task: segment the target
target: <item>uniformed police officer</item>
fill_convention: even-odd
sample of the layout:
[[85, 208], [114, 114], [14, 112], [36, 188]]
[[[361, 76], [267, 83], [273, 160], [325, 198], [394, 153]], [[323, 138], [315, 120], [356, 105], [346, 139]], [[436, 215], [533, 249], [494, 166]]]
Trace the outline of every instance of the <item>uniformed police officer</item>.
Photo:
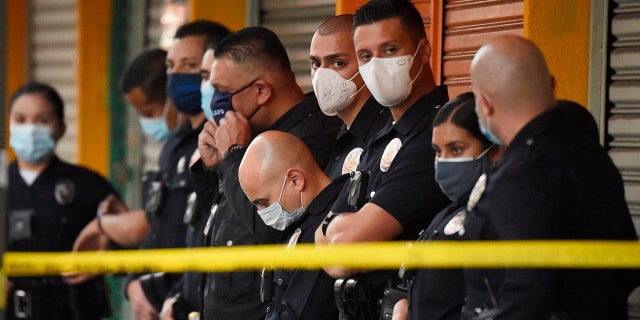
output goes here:
[[[489, 171], [500, 156], [500, 147], [492, 144], [480, 131], [475, 111], [474, 94], [469, 92], [457, 97], [440, 108], [434, 120], [432, 144], [436, 154], [435, 177], [442, 190], [452, 202], [437, 215], [417, 240], [424, 241], [436, 241], [441, 240], [454, 241], [464, 240], [466, 235], [463, 223], [467, 212], [466, 206], [470, 193], [478, 178]], [[460, 267], [456, 269], [421, 269], [405, 272], [404, 277], [410, 280], [408, 307], [405, 299], [404, 310], [405, 316], [400, 316], [402, 308], [397, 305], [394, 311], [394, 319], [402, 320], [407, 319], [457, 320], [461, 318], [465, 295], [463, 271]]]
[[[32, 82], [23, 85], [10, 97], [10, 144], [17, 158], [9, 167], [9, 202], [7, 218], [7, 251], [70, 251], [76, 236], [85, 225], [94, 218], [99, 202], [109, 194], [116, 193], [111, 185], [98, 174], [85, 168], [67, 163], [56, 157], [54, 147], [65, 131], [63, 102], [55, 89], [45, 84]], [[96, 277], [70, 286], [59, 276], [10, 278], [7, 315], [8, 319], [99, 319], [110, 314], [108, 294], [103, 277]]]
[[[179, 282], [169, 292], [169, 298], [165, 300], [163, 308], [161, 312], [161, 320], [187, 320], [189, 315], [195, 315], [201, 312], [202, 304], [202, 300], [199, 293], [201, 283], [202, 273], [198, 272], [185, 272]], [[187, 247], [199, 247], [206, 246], [205, 238], [203, 233], [208, 219], [211, 203], [198, 201], [195, 192], [190, 195], [187, 211], [185, 213], [184, 221], [187, 225], [187, 232], [186, 243]], [[211, 67], [213, 60], [213, 49], [219, 40], [220, 40], [231, 32], [220, 24], [215, 33], [210, 34], [205, 53], [203, 57], [200, 71], [201, 81], [201, 101], [200, 105], [207, 118], [211, 119], [211, 114], [210, 104], [213, 93], [213, 88], [209, 82], [209, 78]], [[217, 190], [217, 184], [210, 187], [214, 190]]]
[[[219, 30], [225, 28], [216, 23], [208, 21], [195, 21], [181, 26], [176, 32], [174, 41], [167, 54], [167, 93], [175, 106], [188, 120], [171, 133], [160, 155], [158, 172], [146, 176], [145, 187], [143, 191], [146, 215], [151, 227], [140, 248], [162, 248], [185, 247], [186, 232], [187, 226], [184, 221], [188, 205], [188, 200], [194, 189], [192, 183], [189, 170], [190, 163], [197, 146], [197, 138], [206, 120], [201, 108], [200, 79], [200, 68], [207, 43], [213, 37], [217, 38]], [[131, 275], [131, 280], [127, 285], [126, 292], [138, 319], [153, 319], [160, 312], [170, 290], [180, 278], [182, 274], [170, 274], [155, 273], [143, 275]]]
[[[283, 231], [288, 239], [287, 248], [293, 248], [298, 243], [313, 243], [315, 231], [326, 215], [348, 177], [344, 175], [333, 181], [324, 174], [313, 158], [305, 144], [294, 136], [280, 131], [267, 131], [255, 138], [249, 146], [239, 167], [239, 180], [244, 192], [252, 203], [257, 207], [259, 216], [269, 227]], [[265, 277], [262, 287], [265, 297], [270, 303], [270, 311], [265, 319], [271, 320], [291, 320], [296, 319], [319, 320], [337, 320], [338, 312], [333, 293], [333, 279], [321, 269], [317, 270], [276, 270], [273, 277]], [[272, 271], [262, 271], [267, 274]]]
[[[444, 104], [448, 99], [447, 87], [436, 87], [429, 63], [430, 49], [420, 14], [409, 0], [384, 0], [368, 2], [356, 11], [353, 38], [361, 76], [374, 97], [381, 104], [390, 108], [392, 118], [371, 142], [358, 167], [359, 174], [354, 176], [350, 186], [355, 192], [346, 187], [336, 201], [326, 221], [328, 225], [324, 233], [318, 233], [317, 243], [338, 243], [364, 241], [412, 240], [448, 202], [435, 180], [433, 166], [434, 152], [430, 146], [432, 130], [431, 125], [437, 106]], [[358, 309], [368, 311], [357, 317], [377, 317], [378, 299], [382, 297], [384, 286], [397, 273], [392, 271], [376, 271], [358, 275], [356, 293], [361, 288], [369, 294]], [[326, 268], [329, 274], [336, 278], [348, 276], [354, 273], [347, 270]]]
[[[280, 242], [283, 236], [281, 231], [268, 227], [257, 215], [255, 207], [242, 192], [238, 180], [238, 168], [246, 147], [255, 134], [272, 129], [288, 132], [297, 136], [307, 145], [319, 165], [325, 166], [340, 124], [338, 120], [326, 117], [319, 109], [314, 95], [306, 96], [297, 84], [284, 46], [272, 31], [261, 27], [250, 27], [231, 34], [218, 43], [215, 49], [210, 81], [215, 90], [211, 103], [213, 120], [208, 121], [199, 139], [200, 160], [191, 168], [196, 181], [201, 181], [202, 192], [209, 195], [213, 204], [210, 216], [211, 222], [204, 230], [212, 246], [248, 245]], [[269, 304], [260, 301], [259, 293], [261, 280], [258, 272], [208, 273], [204, 290], [204, 319], [264, 319]], [[210, 187], [219, 184], [221, 193], [211, 192]]]
[[[615, 239], [636, 240], [637, 238], [625, 199], [623, 183], [619, 172], [605, 151], [591, 135], [571, 124], [583, 118], [566, 117], [574, 113], [559, 107], [555, 97], [550, 74], [541, 51], [530, 41], [518, 36], [501, 36], [492, 39], [480, 48], [471, 64], [472, 88], [476, 98], [476, 108], [482, 131], [489, 140], [505, 146], [505, 152], [485, 183], [474, 188], [469, 203], [471, 210], [465, 218], [464, 227], [472, 240], [566, 239]], [[518, 268], [520, 269], [464, 270], [467, 291], [465, 317], [471, 319], [548, 319], [552, 314], [561, 319], [627, 319], [627, 295], [637, 284], [637, 271], [621, 270], [559, 270]]]
[[390, 116], [389, 109], [379, 104], [372, 96], [359, 74], [357, 60], [352, 38], [353, 22], [353, 14], [345, 14], [327, 19], [315, 32], [310, 45], [310, 57], [312, 83], [321, 110], [327, 115], [332, 116], [337, 115], [343, 122], [336, 143], [324, 172], [332, 179], [355, 170], [361, 160], [361, 156], [368, 143], [386, 123]]

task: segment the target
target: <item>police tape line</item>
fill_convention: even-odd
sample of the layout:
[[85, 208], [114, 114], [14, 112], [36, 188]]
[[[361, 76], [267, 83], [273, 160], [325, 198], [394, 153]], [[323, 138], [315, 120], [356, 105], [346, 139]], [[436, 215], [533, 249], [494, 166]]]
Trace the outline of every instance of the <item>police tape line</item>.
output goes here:
[[7, 276], [29, 276], [52, 275], [74, 271], [92, 273], [154, 272], [158, 271], [173, 272], [196, 271], [208, 272], [216, 271], [256, 270], [265, 267], [269, 269], [282, 268], [315, 269], [327, 266], [337, 266], [356, 269], [396, 269], [404, 264], [407, 268], [441, 267], [481, 267], [588, 268], [640, 268], [640, 241], [557, 241], [443, 242], [375, 242], [326, 246], [318, 246], [311, 244], [300, 244], [293, 249], [287, 249], [280, 245], [242, 246], [209, 248], [138, 250], [66, 253], [7, 252], [4, 256], [3, 273]]

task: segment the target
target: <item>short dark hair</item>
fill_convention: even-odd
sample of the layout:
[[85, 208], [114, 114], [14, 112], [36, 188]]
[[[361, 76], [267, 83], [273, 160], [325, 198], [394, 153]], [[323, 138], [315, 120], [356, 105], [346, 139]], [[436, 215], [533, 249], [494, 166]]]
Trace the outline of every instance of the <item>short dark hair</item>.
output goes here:
[[285, 48], [275, 33], [268, 29], [263, 27], [248, 27], [229, 35], [220, 41], [215, 48], [215, 57], [218, 58], [225, 56], [229, 56], [233, 61], [237, 63], [256, 62], [283, 70], [291, 70], [290, 62]]
[[482, 145], [485, 149], [492, 144], [482, 133], [479, 128], [478, 118], [475, 109], [475, 98], [473, 92], [466, 92], [453, 99], [440, 108], [434, 119], [433, 126], [434, 127], [447, 122], [451, 122], [456, 126], [466, 130], [475, 138], [480, 141]]
[[123, 93], [127, 94], [136, 87], [139, 87], [146, 97], [148, 102], [160, 102], [164, 103], [166, 99], [166, 87], [167, 79], [165, 62], [167, 53], [165, 50], [156, 48], [157, 49], [149, 49], [144, 51], [139, 54], [126, 66], [120, 79], [120, 88]]
[[64, 124], [64, 103], [58, 92], [50, 85], [38, 82], [29, 82], [24, 84], [20, 87], [12, 94], [10, 98], [9, 103], [11, 109], [16, 100], [20, 97], [27, 94], [40, 94], [53, 106], [55, 115], [58, 119], [60, 124]]
[[197, 20], [185, 24], [179, 27], [175, 33], [174, 38], [179, 39], [189, 36], [205, 36], [206, 48], [214, 48], [216, 44], [230, 33], [229, 29], [222, 25], [216, 22], [205, 20]]
[[354, 20], [354, 30], [361, 25], [366, 25], [375, 23], [379, 21], [391, 18], [399, 17], [401, 22], [409, 31], [417, 44], [421, 39], [426, 38], [426, 33], [424, 27], [423, 20], [419, 12], [409, 0], [371, 0], [356, 10]]

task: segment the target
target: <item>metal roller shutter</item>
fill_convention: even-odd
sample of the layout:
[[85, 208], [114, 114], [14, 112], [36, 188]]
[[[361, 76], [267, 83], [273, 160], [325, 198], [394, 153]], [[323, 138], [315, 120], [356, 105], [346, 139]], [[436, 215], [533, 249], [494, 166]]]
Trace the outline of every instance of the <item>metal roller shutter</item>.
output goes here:
[[444, 83], [449, 86], [449, 91], [451, 98], [470, 89], [471, 82], [470, 75], [470, 63], [478, 48], [492, 37], [503, 34], [523, 35], [523, 18], [524, 6], [522, 0], [448, 0], [444, 8], [444, 30], [443, 63]]
[[613, 36], [612, 49], [609, 55], [611, 68], [613, 72], [609, 84], [609, 100], [611, 105], [610, 116], [608, 120], [608, 133], [612, 139], [608, 145], [611, 149], [609, 153], [614, 162], [618, 167], [623, 177], [625, 184], [625, 195], [636, 226], [636, 230], [640, 231], [640, 4], [635, 1], [616, 0], [617, 7], [614, 6], [611, 24], [611, 32]]
[[56, 88], [60, 94], [65, 104], [66, 133], [57, 145], [57, 153], [61, 158], [71, 162], [76, 162], [77, 147], [76, 143], [77, 129], [77, 97], [75, 64], [77, 39], [76, 19], [76, 0], [30, 0], [30, 7], [30, 49], [30, 79], [36, 81], [47, 83]]
[[320, 24], [330, 17], [335, 16], [335, 0], [264, 0], [260, 2], [260, 18], [259, 25], [270, 29], [276, 33], [286, 48], [294, 72], [298, 83], [306, 93], [312, 89], [309, 64], [308, 60], [310, 43], [314, 32]]

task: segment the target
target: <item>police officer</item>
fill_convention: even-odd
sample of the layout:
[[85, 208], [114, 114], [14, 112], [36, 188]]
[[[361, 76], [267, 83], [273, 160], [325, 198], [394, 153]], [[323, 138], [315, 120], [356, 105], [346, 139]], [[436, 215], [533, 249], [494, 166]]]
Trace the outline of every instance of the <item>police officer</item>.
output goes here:
[[[185, 272], [178, 283], [169, 291], [169, 298], [165, 300], [161, 315], [161, 320], [186, 320], [190, 314], [193, 315], [200, 314], [202, 302], [199, 293], [202, 273], [198, 272]], [[211, 203], [202, 202], [192, 193], [188, 201], [188, 207], [183, 221], [187, 224], [186, 243], [187, 247], [199, 247], [206, 246], [204, 234], [203, 234], [209, 214]], [[205, 53], [203, 57], [200, 71], [201, 81], [201, 101], [200, 105], [207, 118], [211, 119], [211, 114], [210, 104], [213, 93], [213, 88], [209, 82], [209, 78], [211, 67], [213, 60], [213, 49], [219, 40], [225, 37], [230, 32], [220, 24], [215, 33], [210, 34]], [[213, 190], [217, 190], [217, 184], [213, 186]]]
[[337, 115], [343, 122], [328, 164], [325, 169], [325, 173], [331, 178], [337, 178], [343, 174], [353, 172], [360, 162], [361, 156], [367, 144], [387, 122], [390, 116], [389, 109], [381, 105], [374, 99], [363, 81], [358, 69], [358, 65], [352, 38], [353, 24], [353, 14], [344, 14], [329, 19], [319, 26], [312, 38], [310, 49], [310, 57], [312, 84], [321, 110], [327, 115], [332, 116]]
[[[402, 240], [416, 239], [419, 233], [448, 202], [434, 179], [433, 168], [434, 152], [430, 146], [432, 130], [431, 125], [437, 107], [448, 100], [447, 87], [436, 87], [429, 64], [430, 48], [419, 13], [410, 1], [383, 0], [369, 2], [357, 10], [354, 20], [354, 43], [362, 78], [376, 100], [381, 104], [390, 108], [392, 118], [370, 143], [358, 167], [361, 174], [355, 175], [349, 187], [360, 192], [351, 192], [346, 187], [338, 198], [326, 220], [325, 233], [318, 233], [317, 243], [337, 243], [367, 241]], [[378, 300], [382, 297], [385, 284], [397, 274], [392, 271], [376, 271], [357, 275], [357, 284], [369, 294], [358, 310], [369, 310], [357, 317], [377, 317]], [[334, 268], [327, 268], [328, 273], [337, 278], [353, 275], [352, 271]]]
[[[120, 80], [120, 89], [128, 103], [136, 110], [143, 133], [148, 137], [163, 143], [167, 141], [171, 130], [176, 126], [176, 110], [166, 98], [166, 51], [158, 48], [143, 51], [128, 63], [124, 70]], [[125, 247], [138, 247], [148, 232], [149, 225], [145, 215], [144, 209], [131, 210], [116, 197], [110, 195], [100, 203], [98, 214], [95, 220], [89, 223], [78, 236], [74, 245], [74, 250], [107, 250], [109, 243], [115, 244]], [[75, 279], [82, 279], [79, 275]]]
[[[500, 148], [492, 144], [480, 131], [476, 114], [473, 93], [469, 92], [457, 97], [440, 108], [434, 120], [432, 144], [436, 152], [435, 178], [442, 190], [452, 202], [437, 215], [421, 235], [418, 241], [429, 241], [446, 240], [451, 241], [464, 240], [466, 234], [463, 223], [466, 212], [466, 206], [471, 190], [480, 176], [488, 172], [500, 155]], [[404, 272], [403, 277], [412, 280], [409, 288], [408, 319], [423, 319], [446, 320], [460, 319], [465, 296], [463, 270], [459, 269], [421, 269]], [[398, 305], [394, 310], [394, 319], [407, 319], [406, 315], [400, 316], [400, 309]], [[404, 312], [408, 311], [405, 303]]]
[[[217, 35], [220, 25], [209, 21], [194, 21], [180, 27], [176, 32], [174, 42], [168, 51], [166, 61], [168, 78], [167, 83], [168, 94], [175, 107], [188, 119], [171, 133], [160, 155], [158, 172], [146, 175], [144, 194], [145, 212], [150, 225], [150, 230], [140, 248], [166, 248], [185, 247], [186, 227], [184, 221], [188, 200], [193, 190], [189, 169], [189, 164], [197, 146], [197, 138], [205, 121], [205, 117], [200, 106], [201, 102], [200, 87], [200, 67], [209, 37]], [[157, 316], [170, 290], [180, 278], [182, 274], [171, 274], [156, 273], [143, 275], [131, 275], [125, 290], [138, 319], [151, 319]]]
[[[238, 179], [238, 168], [246, 147], [255, 134], [272, 129], [288, 132], [297, 136], [307, 145], [319, 165], [325, 166], [339, 127], [339, 120], [329, 118], [322, 114], [313, 95], [305, 96], [297, 84], [284, 46], [272, 31], [259, 27], [250, 27], [231, 34], [218, 43], [215, 49], [210, 81], [215, 90], [211, 103], [213, 120], [207, 122], [199, 138], [199, 151], [202, 159], [191, 167], [195, 180], [210, 183], [202, 183], [204, 194], [215, 195], [211, 202], [210, 226], [204, 228], [212, 246], [250, 245], [262, 243], [276, 243], [282, 241], [283, 235], [281, 231], [268, 227], [258, 216], [254, 206], [241, 191]], [[267, 313], [267, 303], [260, 301], [259, 290], [261, 280], [258, 272], [208, 273], [204, 289], [204, 319], [263, 319]], [[218, 183], [213, 181], [218, 179], [221, 192], [217, 195], [209, 189]]]
[[[326, 215], [342, 187], [347, 180], [348, 175], [341, 176], [332, 182], [322, 171], [313, 158], [304, 143], [294, 136], [280, 131], [267, 131], [255, 138], [249, 146], [239, 167], [239, 180], [243, 190], [250, 201], [256, 205], [260, 217], [269, 227], [283, 231], [288, 239], [287, 248], [293, 248], [298, 243], [313, 243], [315, 231]], [[266, 319], [308, 319], [337, 319], [338, 312], [333, 293], [334, 280], [322, 270], [276, 270], [274, 277], [266, 277], [263, 283], [264, 293], [271, 302], [271, 307]]]
[[[605, 151], [592, 136], [570, 124], [583, 118], [566, 117], [575, 113], [558, 107], [547, 66], [541, 51], [530, 41], [518, 36], [501, 36], [492, 39], [480, 48], [471, 64], [472, 88], [476, 97], [476, 109], [482, 131], [488, 139], [506, 147], [503, 156], [484, 183], [473, 190], [464, 226], [471, 240], [569, 239], [604, 239], [633, 240], [637, 238], [624, 195], [623, 183], [619, 172]], [[518, 268], [520, 269], [464, 270], [467, 291], [465, 317], [483, 319], [548, 319], [554, 314], [561, 319], [627, 319], [627, 296], [637, 283], [637, 270], [559, 270]]]
[[[76, 236], [85, 225], [94, 218], [99, 202], [108, 195], [115, 192], [112, 186], [98, 174], [85, 168], [67, 163], [56, 157], [54, 150], [56, 144], [65, 131], [63, 102], [55, 89], [45, 84], [32, 82], [22, 85], [10, 98], [10, 144], [16, 155], [16, 160], [9, 166], [9, 204], [7, 218], [7, 251], [70, 251]], [[60, 276], [9, 278], [8, 319], [99, 319], [110, 315], [108, 293], [103, 276], [69, 286]]]

